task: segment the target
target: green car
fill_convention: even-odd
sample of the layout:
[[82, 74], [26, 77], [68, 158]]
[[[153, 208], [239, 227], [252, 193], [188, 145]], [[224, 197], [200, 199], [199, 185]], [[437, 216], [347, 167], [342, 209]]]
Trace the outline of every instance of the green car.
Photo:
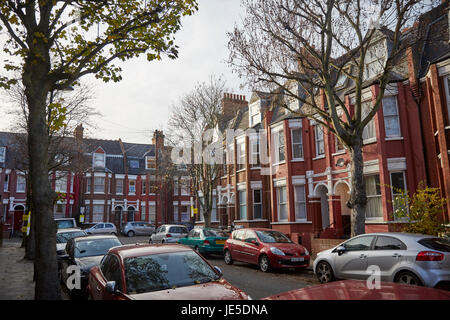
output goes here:
[[195, 250], [203, 255], [209, 255], [207, 254], [217, 253], [222, 254], [225, 242], [228, 238], [228, 234], [222, 230], [206, 228], [196, 228], [191, 230], [187, 237], [179, 239], [178, 243], [183, 244], [189, 246]]

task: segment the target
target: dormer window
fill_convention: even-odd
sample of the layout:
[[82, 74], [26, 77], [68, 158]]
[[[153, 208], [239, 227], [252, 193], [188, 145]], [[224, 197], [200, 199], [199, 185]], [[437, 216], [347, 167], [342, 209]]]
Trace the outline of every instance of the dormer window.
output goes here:
[[379, 41], [370, 47], [367, 52], [365, 57], [364, 80], [370, 79], [382, 73], [384, 69], [385, 63], [387, 56], [387, 52], [385, 44], [385, 41]]
[[156, 157], [154, 156], [146, 156], [145, 159], [146, 163], [146, 167], [147, 171], [149, 169], [156, 169]]
[[104, 168], [105, 166], [105, 162], [106, 156], [105, 158], [105, 153], [95, 152], [93, 155], [93, 167], [96, 168]]
[[259, 123], [261, 123], [261, 114], [260, 101], [256, 101], [249, 106], [249, 116], [250, 114], [249, 121], [250, 121], [249, 126], [252, 127]]

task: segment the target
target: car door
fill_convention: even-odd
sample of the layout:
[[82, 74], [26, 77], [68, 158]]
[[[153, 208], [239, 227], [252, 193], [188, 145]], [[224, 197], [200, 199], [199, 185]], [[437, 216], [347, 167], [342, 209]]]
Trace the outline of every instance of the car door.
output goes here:
[[161, 226], [159, 232], [156, 233], [156, 237], [155, 238], [156, 242], [162, 242], [163, 238], [165, 237], [166, 227], [167, 226]]
[[353, 238], [349, 240], [342, 245], [346, 250], [340, 255], [336, 252], [334, 254], [334, 271], [337, 278], [348, 279], [366, 279], [369, 275], [367, 274], [368, 262], [368, 255], [376, 236], [358, 236], [360, 237]]
[[106, 281], [103, 275], [106, 269], [107, 263], [111, 258], [111, 255], [107, 254], [103, 258], [98, 267], [98, 271], [96, 272], [92, 272], [89, 278], [89, 282], [90, 292], [91, 295], [93, 300], [102, 300], [103, 292], [104, 288], [106, 284]]
[[143, 233], [143, 226], [142, 226], [143, 224], [139, 222], [134, 222], [133, 224], [132, 222], [133, 230], [134, 231], [136, 235], [142, 235]]
[[109, 281], [115, 281], [119, 291], [123, 292], [122, 283], [122, 278], [121, 265], [119, 259], [114, 254], [110, 254], [104, 258], [103, 263], [100, 267], [101, 272], [95, 277], [95, 281], [94, 288], [91, 288], [91, 291], [96, 291], [94, 299], [101, 300], [113, 300], [116, 296], [106, 291], [106, 283]]
[[243, 242], [245, 238], [245, 230], [238, 230], [233, 233], [233, 239], [231, 243], [231, 251], [232, 257], [234, 260], [245, 261], [244, 255], [243, 252]]
[[258, 263], [258, 258], [260, 246], [258, 240], [257, 236], [253, 230], [246, 230], [244, 237], [244, 240], [242, 244], [242, 257], [244, 261], [249, 263], [256, 264]]
[[149, 235], [154, 231], [154, 227], [152, 225], [148, 223], [144, 223], [143, 225], [143, 229], [144, 235]]
[[402, 262], [402, 260], [405, 255], [407, 248], [405, 244], [394, 236], [377, 236], [373, 249], [369, 251], [368, 258], [368, 266], [374, 265], [380, 268], [381, 281], [390, 281], [392, 274], [396, 270], [398, 265]]

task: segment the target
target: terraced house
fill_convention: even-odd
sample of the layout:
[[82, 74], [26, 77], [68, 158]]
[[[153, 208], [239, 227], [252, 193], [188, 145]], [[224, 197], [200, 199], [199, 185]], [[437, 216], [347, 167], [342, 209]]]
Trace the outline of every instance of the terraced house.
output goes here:
[[[65, 144], [71, 147], [64, 156], [66, 165], [60, 166], [50, 174], [53, 189], [61, 195], [54, 205], [54, 218], [67, 217], [77, 217], [81, 214], [85, 214], [85, 222], [114, 222], [118, 228], [128, 221], [147, 221], [158, 224], [172, 222], [190, 222], [190, 180], [185, 171], [170, 163], [170, 148], [164, 145], [164, 136], [162, 131], [155, 130], [151, 144], [126, 143], [121, 140], [106, 140], [85, 138], [83, 134], [84, 130], [81, 124], [75, 129], [74, 136], [64, 138]], [[23, 135], [15, 133], [0, 133], [0, 177], [3, 184], [0, 194], [2, 201], [2, 218], [9, 228], [19, 231], [22, 223], [22, 216], [27, 206], [26, 199], [26, 163], [20, 160], [25, 158], [23, 145], [18, 137]]]
[[[332, 133], [315, 121], [302, 116], [302, 106], [299, 101], [291, 100], [280, 91], [268, 92], [253, 92], [249, 102], [242, 96], [226, 93], [223, 99], [221, 122], [217, 129], [225, 136], [226, 130], [241, 130], [231, 142], [223, 138], [223, 151], [229, 162], [223, 166], [222, 177], [216, 191], [217, 213], [212, 225], [223, 226], [233, 224], [244, 227], [268, 227], [287, 233], [292, 239], [310, 247], [313, 239], [332, 239], [348, 237], [350, 233], [350, 210], [346, 204], [349, 198], [350, 184], [350, 158], [348, 153]], [[368, 200], [366, 212], [366, 232], [380, 232], [396, 230], [400, 222], [394, 217], [392, 200], [397, 194], [390, 186], [413, 193], [421, 181], [440, 188], [443, 196], [449, 198], [449, 125], [450, 95], [448, 78], [450, 73], [449, 18], [448, 1], [422, 15], [414, 27], [402, 32], [402, 41], [410, 41], [412, 37], [420, 37], [421, 41], [414, 41], [397, 61], [390, 75], [390, 82], [382, 101], [382, 107], [366, 127], [363, 134], [364, 181]], [[377, 77], [382, 70], [377, 67], [386, 57], [392, 41], [390, 30], [381, 28], [369, 51], [364, 75], [363, 112], [367, 112], [376, 98], [378, 90]], [[338, 80], [340, 97], [351, 114], [354, 99], [353, 84], [350, 79], [343, 77]], [[260, 144], [258, 131], [263, 131], [268, 138], [268, 144]], [[261, 152], [271, 154], [270, 163], [261, 163]], [[441, 218], [444, 223], [449, 223], [448, 209]], [[282, 106], [286, 104], [299, 113], [292, 113]], [[325, 100], [319, 93], [318, 98], [326, 109]], [[201, 215], [196, 223], [203, 224]]]

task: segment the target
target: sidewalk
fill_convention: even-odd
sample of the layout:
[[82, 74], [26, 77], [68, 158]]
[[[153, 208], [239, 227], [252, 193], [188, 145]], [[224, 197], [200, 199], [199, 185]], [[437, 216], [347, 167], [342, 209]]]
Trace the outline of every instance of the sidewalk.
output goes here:
[[21, 238], [14, 238], [12, 239], [3, 239], [3, 245], [0, 249], [0, 300], [34, 300], [34, 282], [32, 281], [33, 277], [33, 262], [24, 259], [25, 248], [20, 248], [21, 242]]

